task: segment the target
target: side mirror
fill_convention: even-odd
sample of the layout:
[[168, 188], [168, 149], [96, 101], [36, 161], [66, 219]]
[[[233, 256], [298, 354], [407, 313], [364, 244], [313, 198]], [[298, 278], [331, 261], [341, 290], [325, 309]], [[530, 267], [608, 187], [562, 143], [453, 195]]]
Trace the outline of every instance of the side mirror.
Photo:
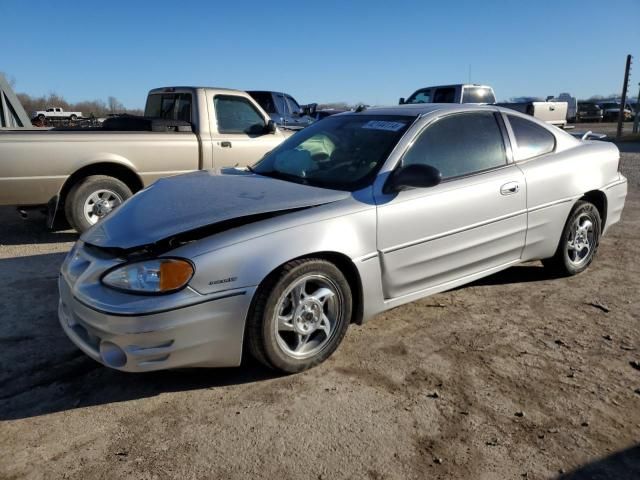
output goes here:
[[273, 120], [269, 120], [265, 126], [265, 132], [271, 134], [275, 133], [277, 129], [277, 127], [274, 121]]
[[400, 191], [409, 188], [428, 188], [438, 185], [442, 180], [442, 174], [438, 169], [430, 165], [418, 164], [413, 164], [401, 167], [393, 172], [387, 181], [383, 189], [384, 193], [391, 193]]
[[401, 105], [405, 104], [405, 98], [403, 97], [402, 96], [399, 100], [399, 105]]

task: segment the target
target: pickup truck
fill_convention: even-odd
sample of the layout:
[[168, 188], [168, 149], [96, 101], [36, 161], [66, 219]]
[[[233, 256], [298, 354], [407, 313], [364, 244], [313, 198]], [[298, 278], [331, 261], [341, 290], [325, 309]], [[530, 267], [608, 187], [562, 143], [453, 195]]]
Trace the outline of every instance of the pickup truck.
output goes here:
[[148, 94], [144, 117], [117, 117], [98, 128], [5, 130], [0, 133], [0, 204], [24, 207], [48, 205], [48, 227], [57, 228], [65, 218], [72, 227], [81, 232], [87, 229], [138, 191], [160, 178], [200, 169], [219, 169], [253, 164], [291, 134], [280, 131], [255, 101], [245, 91], [200, 87], [165, 87], [151, 90]]
[[512, 109], [532, 116], [552, 125], [563, 128], [567, 125], [568, 102], [564, 101], [554, 101], [552, 96], [545, 100], [534, 98], [524, 98], [517, 102], [497, 103], [496, 105]]
[[447, 103], [494, 104], [519, 111], [533, 116], [541, 120], [554, 125], [564, 127], [567, 122], [567, 102], [538, 101], [530, 100], [513, 103], [496, 103], [496, 98], [492, 87], [486, 85], [472, 84], [454, 84], [421, 88], [406, 99], [400, 98], [399, 104]]
[[36, 119], [43, 120], [47, 118], [56, 119], [69, 119], [73, 121], [77, 120], [78, 118], [82, 118], [82, 112], [72, 112], [66, 111], [62, 108], [58, 107], [53, 107], [45, 110], [33, 112], [32, 118]]
[[296, 100], [290, 95], [281, 92], [267, 91], [247, 91], [252, 96], [269, 115], [277, 125], [290, 130], [299, 130], [306, 127], [315, 121], [314, 116], [317, 104], [313, 104], [300, 106]]

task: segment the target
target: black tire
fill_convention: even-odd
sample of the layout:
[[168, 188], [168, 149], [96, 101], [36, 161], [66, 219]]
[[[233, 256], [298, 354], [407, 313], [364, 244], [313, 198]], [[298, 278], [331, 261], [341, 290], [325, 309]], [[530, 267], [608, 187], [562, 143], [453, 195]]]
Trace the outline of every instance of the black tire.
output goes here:
[[[251, 355], [260, 362], [268, 367], [288, 373], [295, 373], [314, 367], [328, 358], [337, 348], [346, 334], [352, 315], [352, 293], [348, 282], [340, 270], [333, 264], [325, 260], [311, 258], [292, 261], [267, 278], [259, 288], [255, 296], [247, 319], [246, 344]], [[335, 290], [335, 302], [339, 302], [341, 314], [337, 316], [331, 331], [318, 351], [308, 358], [296, 358], [286, 352], [282, 346], [282, 339], [278, 340], [276, 310], [286, 292], [298, 281], [311, 275], [316, 275], [330, 280]], [[295, 332], [285, 332], [294, 335], [299, 335]], [[318, 335], [325, 335], [321, 331]], [[315, 332], [309, 337], [313, 338]]]
[[38, 120], [43, 121], [44, 121], [46, 117], [44, 116], [46, 115], [41, 114], [37, 116]]
[[[601, 216], [597, 208], [591, 203], [580, 199], [574, 206], [566, 222], [556, 251], [553, 257], [543, 260], [543, 265], [555, 274], [561, 276], [571, 276], [582, 272], [587, 269], [592, 262], [598, 249], [602, 226]], [[569, 244], [577, 224], [581, 219], [588, 220], [592, 223], [592, 237], [589, 242], [590, 246], [587, 254], [580, 261], [576, 263], [577, 256], [572, 259], [571, 256], [577, 253], [570, 253]]]
[[73, 114], [75, 115], [71, 115], [70, 118], [71, 121], [76, 121], [78, 117], [76, 116], [78, 115]]
[[112, 192], [119, 198], [121, 203], [130, 198], [133, 194], [130, 188], [123, 182], [115, 178], [102, 175], [93, 175], [85, 178], [77, 182], [71, 189], [65, 199], [65, 215], [70, 225], [81, 234], [93, 225], [86, 217], [84, 211], [85, 202], [95, 193], [104, 190]]

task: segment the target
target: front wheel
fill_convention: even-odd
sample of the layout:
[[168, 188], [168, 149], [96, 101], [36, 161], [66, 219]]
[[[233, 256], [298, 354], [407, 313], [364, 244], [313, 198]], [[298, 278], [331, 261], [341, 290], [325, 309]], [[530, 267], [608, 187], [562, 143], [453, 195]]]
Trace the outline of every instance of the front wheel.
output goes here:
[[78, 117], [74, 114], [75, 115], [71, 115], [70, 118], [71, 121], [74, 122], [76, 121]]
[[558, 274], [568, 276], [580, 273], [587, 269], [593, 260], [598, 248], [601, 234], [601, 219], [598, 209], [591, 203], [583, 200], [576, 202], [565, 225], [556, 253], [552, 258], [543, 260], [543, 265]]
[[85, 178], [74, 185], [65, 199], [65, 214], [70, 225], [80, 233], [85, 231], [110, 213], [133, 194], [128, 186], [116, 178], [100, 175], [93, 175]]
[[269, 367], [289, 373], [301, 372], [326, 360], [337, 348], [346, 334], [352, 316], [352, 296], [349, 284], [340, 270], [330, 262], [319, 259], [304, 259], [290, 262], [266, 280], [259, 288], [247, 321], [247, 345], [251, 354], [259, 361]]

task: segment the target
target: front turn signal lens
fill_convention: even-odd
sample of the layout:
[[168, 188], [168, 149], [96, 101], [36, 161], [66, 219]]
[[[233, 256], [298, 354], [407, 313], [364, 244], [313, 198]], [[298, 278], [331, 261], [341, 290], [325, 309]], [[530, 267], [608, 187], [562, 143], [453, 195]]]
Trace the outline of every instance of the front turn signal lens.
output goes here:
[[102, 279], [102, 283], [109, 287], [134, 293], [164, 294], [174, 292], [185, 287], [192, 277], [194, 273], [193, 265], [188, 260], [173, 258], [161, 258], [126, 264], [107, 272]]

